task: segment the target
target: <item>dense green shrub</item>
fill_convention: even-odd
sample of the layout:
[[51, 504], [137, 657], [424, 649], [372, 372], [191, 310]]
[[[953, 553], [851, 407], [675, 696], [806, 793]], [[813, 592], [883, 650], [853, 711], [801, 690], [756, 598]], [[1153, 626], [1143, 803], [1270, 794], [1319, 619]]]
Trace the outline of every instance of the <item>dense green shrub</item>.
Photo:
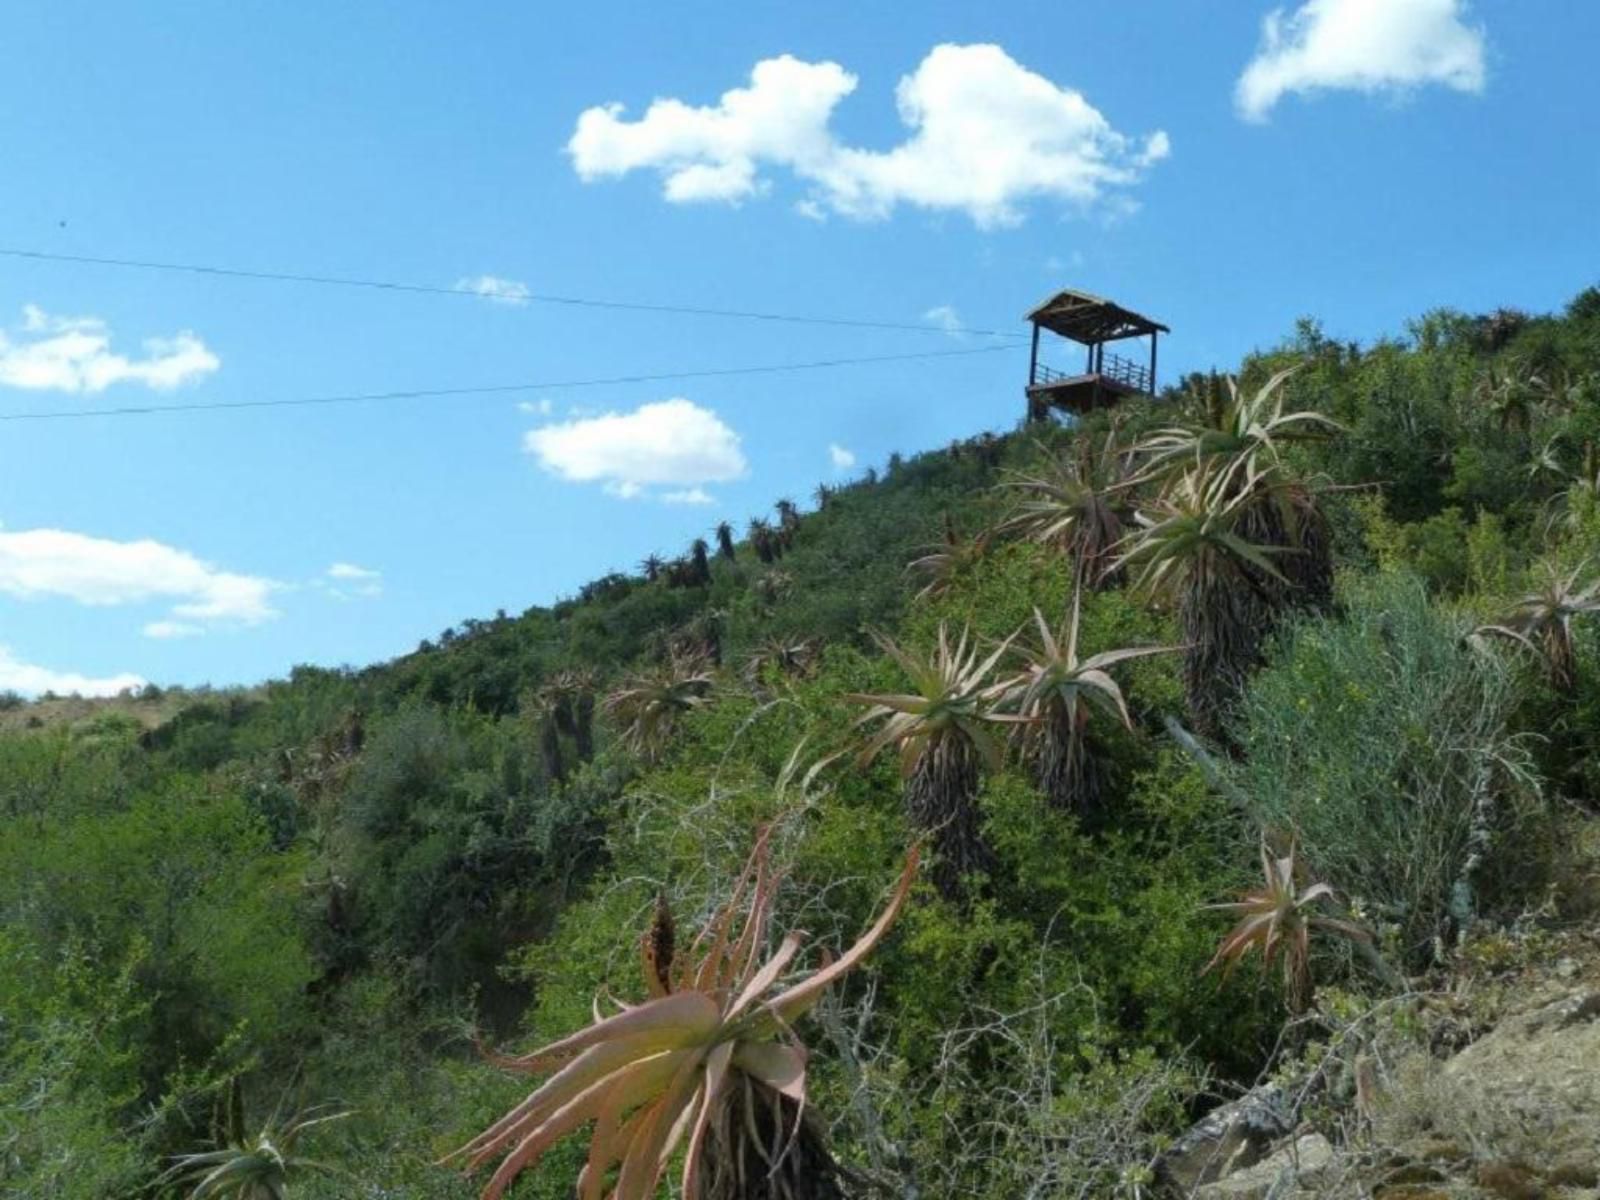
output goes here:
[[1470, 625], [1431, 604], [1416, 577], [1392, 573], [1360, 580], [1346, 587], [1342, 616], [1304, 622], [1280, 642], [1271, 662], [1250, 685], [1233, 730], [1243, 756], [1235, 775], [1246, 802], [1263, 827], [1295, 840], [1313, 875], [1349, 896], [1379, 921], [1397, 927], [1401, 952], [1412, 962], [1425, 961], [1436, 939], [1458, 930], [1504, 897], [1485, 893], [1484, 883], [1495, 876], [1489, 859], [1506, 848], [1518, 823], [1533, 813], [1540, 789], [1527, 739], [1514, 733], [1513, 719], [1521, 692], [1515, 673], [1498, 650], [1467, 637]]

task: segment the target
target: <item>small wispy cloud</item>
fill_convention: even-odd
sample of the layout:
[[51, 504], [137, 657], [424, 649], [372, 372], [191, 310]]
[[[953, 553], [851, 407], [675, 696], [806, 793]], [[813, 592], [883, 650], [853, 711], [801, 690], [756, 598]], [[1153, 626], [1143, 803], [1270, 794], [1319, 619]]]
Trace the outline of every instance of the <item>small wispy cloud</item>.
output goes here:
[[531, 293], [527, 284], [519, 281], [486, 274], [459, 279], [454, 286], [459, 290], [469, 292], [496, 303], [521, 307], [528, 303]]
[[964, 336], [963, 323], [957, 310], [952, 305], [944, 304], [928, 309], [923, 315], [923, 319], [950, 336], [958, 339]]
[[702, 506], [714, 503], [714, 497], [700, 486], [686, 489], [664, 492], [659, 498], [665, 503], [672, 504]]
[[342, 561], [333, 563], [324, 574], [329, 586], [329, 591], [341, 598], [348, 598], [352, 596], [375, 597], [383, 594], [382, 572]]
[[828, 454], [831, 465], [836, 472], [848, 471], [856, 465], [857, 459], [855, 453], [843, 446], [836, 443], [830, 443], [828, 447]]
[[543, 416], [548, 416], [552, 414], [554, 409], [554, 403], [550, 398], [546, 397], [535, 400], [524, 400], [517, 403], [517, 410], [525, 414]]
[[146, 624], [142, 630], [143, 635], [152, 639], [173, 640], [202, 635], [205, 631], [203, 627], [192, 623], [173, 620], [158, 620]]
[[1085, 262], [1085, 258], [1081, 250], [1075, 249], [1064, 257], [1059, 255], [1051, 255], [1044, 261], [1044, 271], [1054, 274], [1068, 268], [1081, 268]]

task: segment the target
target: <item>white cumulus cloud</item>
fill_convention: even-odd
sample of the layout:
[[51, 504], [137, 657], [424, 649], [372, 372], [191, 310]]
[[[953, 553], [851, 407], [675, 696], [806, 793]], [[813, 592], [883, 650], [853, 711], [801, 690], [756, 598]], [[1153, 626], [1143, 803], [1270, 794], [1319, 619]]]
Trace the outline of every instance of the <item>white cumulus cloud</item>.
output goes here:
[[128, 673], [96, 678], [72, 672], [63, 672], [19, 661], [9, 647], [0, 645], [0, 691], [12, 691], [31, 696], [52, 692], [62, 695], [76, 694], [88, 697], [113, 696], [125, 690], [142, 688], [146, 682], [142, 677]]
[[649, 494], [648, 489], [663, 487], [673, 490], [661, 498], [683, 503], [700, 503], [700, 485], [737, 480], [748, 470], [739, 435], [714, 412], [680, 397], [645, 404], [630, 413], [613, 412], [550, 424], [526, 432], [523, 449], [534, 455], [543, 469], [567, 481], [602, 484], [611, 493], [626, 499]]
[[458, 290], [470, 292], [496, 303], [519, 307], [527, 305], [531, 292], [524, 282], [485, 274], [474, 277], [461, 278], [455, 285]]
[[908, 136], [887, 151], [841, 143], [831, 128], [834, 109], [857, 88], [857, 78], [835, 62], [806, 62], [788, 55], [757, 62], [746, 86], [728, 90], [714, 106], [693, 106], [676, 99], [658, 99], [635, 121], [618, 102], [583, 111], [567, 147], [579, 176], [586, 181], [615, 177], [643, 168], [659, 172], [668, 201], [743, 201], [769, 188], [762, 167], [786, 167], [810, 189], [794, 207], [814, 220], [830, 212], [857, 218], [884, 218], [902, 204], [933, 211], [963, 211], [982, 228], [1020, 223], [1024, 201], [1043, 197], [1085, 208], [1115, 189], [1135, 184], [1150, 166], [1171, 153], [1164, 131], [1136, 141], [1117, 131], [1082, 95], [1023, 67], [996, 44], [936, 45], [896, 89], [897, 110]]
[[176, 637], [200, 627], [223, 624], [255, 625], [279, 616], [269, 598], [281, 585], [265, 578], [221, 570], [186, 552], [150, 539], [119, 541], [48, 528], [19, 531], [0, 530], [0, 593], [23, 599], [65, 598], [87, 606], [115, 606], [158, 601], [173, 601], [168, 618], [145, 627], [151, 637]]
[[221, 361], [193, 332], [182, 331], [169, 338], [150, 338], [143, 342], [144, 357], [132, 358], [112, 350], [112, 336], [105, 322], [97, 317], [55, 317], [32, 305], [26, 305], [20, 329], [0, 330], [0, 385], [29, 390], [98, 393], [117, 383], [134, 383], [158, 390], [169, 390], [194, 381], [218, 370]]
[[828, 447], [828, 454], [830, 462], [835, 471], [847, 471], [855, 466], [857, 459], [855, 454], [850, 450], [836, 443], [831, 443]]
[[1427, 84], [1439, 84], [1464, 92], [1481, 92], [1486, 78], [1484, 31], [1467, 24], [1465, 0], [1307, 0], [1290, 14], [1278, 8], [1264, 18], [1261, 47], [1237, 82], [1235, 100], [1242, 117], [1262, 121], [1283, 95], [1329, 89], [1401, 92]]

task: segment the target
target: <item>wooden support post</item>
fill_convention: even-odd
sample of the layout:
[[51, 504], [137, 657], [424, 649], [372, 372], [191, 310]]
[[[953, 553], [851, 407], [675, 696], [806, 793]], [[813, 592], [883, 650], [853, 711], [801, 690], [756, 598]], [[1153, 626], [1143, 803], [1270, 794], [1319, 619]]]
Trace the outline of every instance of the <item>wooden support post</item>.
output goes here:
[[1157, 392], [1156, 376], [1157, 360], [1157, 346], [1158, 334], [1152, 330], [1151, 337], [1149, 371], [1149, 391], [1151, 396], [1155, 396]]
[[1034, 322], [1032, 332], [1032, 338], [1030, 358], [1029, 383], [1030, 387], [1037, 383], [1038, 352], [1040, 336], [1040, 326]]

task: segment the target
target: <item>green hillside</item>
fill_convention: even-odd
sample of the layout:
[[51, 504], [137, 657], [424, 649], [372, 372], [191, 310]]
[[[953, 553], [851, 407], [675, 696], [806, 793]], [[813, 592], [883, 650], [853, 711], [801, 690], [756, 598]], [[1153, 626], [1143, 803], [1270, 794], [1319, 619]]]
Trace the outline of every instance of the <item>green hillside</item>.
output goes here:
[[[854, 1194], [936, 1197], [1149, 1196], [1155, 1155], [1221, 1097], [1324, 1052], [1352, 1013], [1472, 966], [1531, 919], [1550, 932], [1596, 917], [1595, 815], [1600, 782], [1600, 290], [1587, 290], [1559, 316], [1428, 314], [1390, 342], [1346, 346], [1305, 321], [1282, 346], [1214, 376], [1082, 422], [995, 432], [902, 460], [590, 585], [551, 607], [463, 622], [396, 661], [353, 671], [304, 667], [262, 688], [92, 707], [12, 708], [0, 717], [0, 1193], [43, 1198], [187, 1195], [172, 1156], [207, 1150], [232, 1109], [249, 1131], [324, 1102], [352, 1113], [306, 1134], [305, 1153], [346, 1173], [297, 1172], [292, 1196], [475, 1196], [490, 1176], [433, 1164], [507, 1112], [534, 1084], [486, 1063], [474, 1039], [524, 1051], [587, 1025], [596, 997], [641, 1001], [640, 938], [670, 909], [681, 955], [728, 897], [762, 830], [780, 877], [770, 951], [790, 929], [839, 954], [883, 909], [913, 843], [924, 848], [919, 880], [885, 940], [792, 1032], [810, 1048], [806, 1109]], [[1238, 914], [1214, 908], [1262, 885], [1262, 845], [1299, 869], [1270, 968], [1249, 938], [1218, 954]], [[514, 1197], [568, 1198], [588, 1150], [578, 1136], [561, 1142], [511, 1188]], [[1296, 923], [1315, 915], [1307, 956], [1295, 952]], [[839, 1195], [816, 1182], [787, 1195]]]

